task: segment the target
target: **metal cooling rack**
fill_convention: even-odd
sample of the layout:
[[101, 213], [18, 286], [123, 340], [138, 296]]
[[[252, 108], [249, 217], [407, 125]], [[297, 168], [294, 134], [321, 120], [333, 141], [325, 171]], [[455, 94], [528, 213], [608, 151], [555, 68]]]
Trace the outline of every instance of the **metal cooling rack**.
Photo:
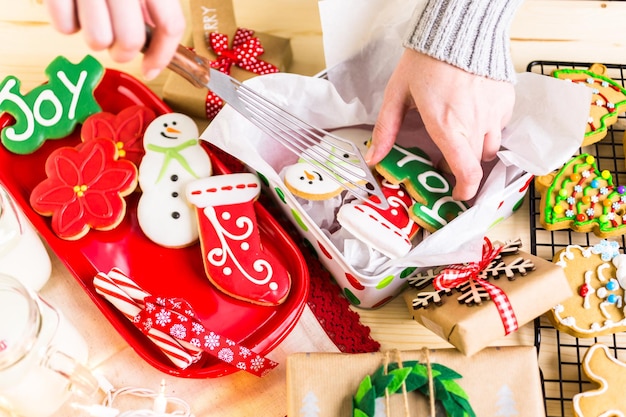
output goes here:
[[[589, 346], [599, 341], [610, 347], [612, 354], [622, 361], [626, 361], [626, 332], [595, 338], [575, 338], [554, 328], [547, 319], [542, 317], [535, 320], [535, 343], [538, 349], [547, 417], [573, 417], [572, 398], [575, 394], [592, 388], [584, 374], [581, 365], [583, 357]], [[571, 244], [586, 246], [594, 245], [601, 240], [592, 233], [586, 234], [569, 230], [549, 231], [542, 228], [539, 219], [540, 197], [532, 184], [528, 192], [529, 198], [531, 253], [551, 261], [555, 253]], [[621, 113], [616, 124], [609, 128], [607, 136], [597, 143], [580, 149], [579, 152], [593, 154], [596, 158], [599, 169], [609, 169], [618, 185], [626, 185], [626, 169], [623, 143], [626, 125], [626, 115]], [[545, 61], [535, 61], [528, 64], [527, 71], [541, 74], [550, 75], [552, 71], [561, 68], [588, 69], [592, 63]], [[626, 65], [603, 64], [607, 67], [607, 76], [626, 86]], [[611, 239], [619, 242], [623, 251], [626, 246], [626, 236]]]

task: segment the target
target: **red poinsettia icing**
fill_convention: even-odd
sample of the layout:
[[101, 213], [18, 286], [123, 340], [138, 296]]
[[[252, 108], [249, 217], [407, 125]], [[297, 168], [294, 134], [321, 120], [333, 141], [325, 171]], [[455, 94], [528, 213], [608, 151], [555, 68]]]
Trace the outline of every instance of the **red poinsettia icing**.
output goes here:
[[143, 137], [145, 130], [150, 123], [155, 119], [156, 115], [154, 111], [147, 107], [142, 105], [137, 105], [126, 108], [117, 114], [105, 112], [96, 113], [85, 120], [81, 129], [81, 137], [84, 142], [99, 138], [108, 138], [113, 140], [118, 148], [120, 159], [127, 159], [138, 166], [145, 152], [143, 145]]
[[134, 164], [126, 160], [118, 160], [118, 150], [115, 143], [109, 139], [94, 139], [74, 147], [61, 147], [53, 151], [46, 160], [45, 169], [47, 177], [33, 189], [30, 198], [30, 203], [34, 210], [43, 215], [52, 216], [51, 226], [54, 232], [63, 239], [74, 240], [84, 236], [91, 228], [99, 230], [109, 230], [115, 228], [122, 220], [125, 213], [126, 205], [123, 196], [130, 194], [136, 188], [138, 172]]

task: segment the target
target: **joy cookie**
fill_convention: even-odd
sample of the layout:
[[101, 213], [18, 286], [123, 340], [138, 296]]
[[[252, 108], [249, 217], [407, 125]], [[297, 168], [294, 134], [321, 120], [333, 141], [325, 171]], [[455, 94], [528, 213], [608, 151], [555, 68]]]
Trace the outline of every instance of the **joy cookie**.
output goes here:
[[138, 166], [145, 152], [143, 144], [143, 136], [148, 125], [155, 119], [156, 115], [154, 111], [148, 107], [141, 105], [135, 105], [126, 108], [116, 114], [108, 112], [100, 112], [92, 115], [87, 118], [82, 125], [81, 130], [81, 138], [84, 142], [98, 138], [108, 138], [113, 140], [118, 148], [119, 158], [129, 160]]
[[84, 236], [90, 229], [103, 230], [110, 230], [118, 226], [124, 217], [126, 209], [124, 197], [134, 191], [137, 184], [137, 168], [130, 161], [118, 160], [116, 144], [109, 139], [96, 139], [73, 147], [60, 147], [50, 153], [45, 164], [46, 179], [34, 187], [30, 197], [30, 204], [37, 213], [46, 216], [51, 216], [51, 228], [62, 239], [75, 240]]
[[550, 310], [547, 315], [554, 326], [559, 330], [580, 338], [594, 337], [619, 332], [626, 330], [625, 302], [624, 297], [626, 285], [626, 255], [619, 253], [619, 243], [612, 241], [604, 240], [591, 247], [583, 247], [576, 245], [570, 245], [558, 252], [553, 258], [553, 262], [562, 267], [572, 290], [572, 296]]
[[552, 72], [552, 76], [561, 79], [587, 86], [592, 89], [592, 96], [589, 117], [581, 147], [589, 145], [599, 141], [607, 135], [608, 127], [616, 122], [619, 114], [626, 108], [626, 90], [618, 83], [606, 75], [607, 70], [606, 66], [599, 64], [593, 64], [588, 70], [574, 69], [559, 69]]
[[257, 175], [248, 173], [218, 175], [193, 181], [187, 185], [186, 198], [197, 208], [201, 247], [206, 275], [213, 284], [223, 292], [235, 298], [255, 304], [273, 306], [281, 304], [288, 296], [291, 285], [291, 279], [287, 270], [273, 254], [263, 248], [253, 205], [260, 193], [261, 186]]
[[[378, 179], [381, 189], [389, 204], [388, 209], [382, 209], [366, 201], [362, 203], [342, 205], [337, 214], [337, 220], [339, 224], [357, 238], [392, 259], [406, 255], [412, 248], [412, 239], [420, 228], [408, 213], [414, 201], [401, 185], [392, 183], [384, 179], [379, 174]], [[369, 200], [374, 200], [378, 197], [372, 196]]]
[[601, 343], [595, 343], [588, 349], [583, 358], [582, 367], [585, 374], [591, 382], [595, 383], [596, 387], [573, 396], [572, 406], [576, 417], [608, 417], [612, 416], [621, 417], [626, 416], [626, 396], [623, 389], [626, 385], [626, 363], [617, 359], [607, 346]]
[[402, 184], [415, 201], [410, 210], [410, 216], [414, 221], [427, 230], [433, 232], [443, 227], [460, 214], [468, 209], [467, 203], [457, 201], [452, 198], [452, 187], [446, 178], [436, 170], [429, 157], [421, 150], [417, 148], [403, 148], [395, 144], [385, 158], [376, 165], [376, 170], [388, 181], [393, 184]]
[[541, 194], [540, 213], [540, 221], [545, 230], [558, 230], [570, 228], [575, 231], [586, 233], [593, 231], [598, 237], [607, 238], [626, 233], [625, 217], [626, 213], [626, 187], [615, 185], [612, 174], [607, 170], [600, 170], [597, 165], [595, 157], [588, 154], [582, 154], [573, 157], [559, 170], [547, 175], [535, 177], [535, 184], [537, 191]]
[[196, 242], [198, 238], [198, 232], [195, 208], [190, 205], [185, 198], [185, 187], [191, 181], [212, 175], [212, 165], [211, 160], [198, 139], [199, 132], [196, 123], [188, 116], [178, 113], [169, 113], [158, 117], [149, 124], [143, 138], [145, 153], [139, 166], [139, 184], [142, 193], [138, 202], [137, 213], [138, 222], [145, 235], [154, 242], [165, 247], [184, 247]]
[[46, 140], [66, 137], [74, 130], [77, 124], [81, 123], [89, 116], [101, 110], [93, 94], [104, 73], [104, 68], [94, 57], [87, 55], [79, 64], [72, 64], [65, 58], [60, 56], [53, 60], [45, 70], [49, 82], [36, 87], [23, 96], [20, 91], [20, 81], [12, 76], [5, 78], [0, 85], [0, 112], [5, 111], [15, 118], [15, 123], [3, 129], [1, 133], [2, 144], [11, 152], [19, 154], [29, 154], [39, 149]]

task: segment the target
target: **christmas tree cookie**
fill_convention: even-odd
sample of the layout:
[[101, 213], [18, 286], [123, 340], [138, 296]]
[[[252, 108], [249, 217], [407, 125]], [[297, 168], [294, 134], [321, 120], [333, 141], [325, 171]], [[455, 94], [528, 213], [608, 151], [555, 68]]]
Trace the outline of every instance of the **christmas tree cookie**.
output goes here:
[[590, 145], [600, 140], [605, 137], [608, 131], [608, 127], [616, 122], [619, 113], [626, 109], [626, 90], [618, 83], [612, 79], [606, 76], [607, 68], [601, 64], [593, 64], [588, 70], [572, 69], [559, 69], [551, 72], [554, 77], [587, 86], [592, 89], [592, 96], [589, 117], [584, 136], [582, 146]]
[[588, 154], [582, 154], [573, 157], [559, 170], [550, 174], [534, 178], [537, 191], [541, 193], [540, 214], [540, 221], [545, 230], [558, 230], [570, 228], [575, 231], [586, 233], [593, 231], [598, 237], [605, 238], [626, 233], [626, 187], [614, 184], [613, 175], [607, 170], [600, 170], [597, 165], [595, 157]]
[[87, 55], [79, 64], [73, 64], [63, 57], [58, 57], [49, 64], [45, 71], [49, 81], [37, 87], [24, 95], [20, 92], [20, 81], [12, 76], [6, 77], [0, 84], [0, 112], [5, 111], [15, 119], [15, 123], [3, 129], [1, 133], [2, 144], [11, 152], [19, 154], [30, 154], [37, 150], [48, 139], [57, 139], [66, 137], [73, 131], [77, 124], [82, 123], [88, 116], [102, 111], [93, 94], [104, 73], [104, 68], [94, 57]]

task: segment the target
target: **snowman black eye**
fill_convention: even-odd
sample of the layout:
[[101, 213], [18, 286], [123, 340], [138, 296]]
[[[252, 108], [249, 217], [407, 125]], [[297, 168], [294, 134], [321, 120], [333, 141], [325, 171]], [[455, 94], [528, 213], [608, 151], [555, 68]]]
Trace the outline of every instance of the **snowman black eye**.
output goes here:
[[173, 120], [172, 125], [177, 125], [177, 123], [178, 122], [174, 121]]
[[166, 129], [168, 126], [168, 124], [167, 123], [163, 123], [163, 125]]

